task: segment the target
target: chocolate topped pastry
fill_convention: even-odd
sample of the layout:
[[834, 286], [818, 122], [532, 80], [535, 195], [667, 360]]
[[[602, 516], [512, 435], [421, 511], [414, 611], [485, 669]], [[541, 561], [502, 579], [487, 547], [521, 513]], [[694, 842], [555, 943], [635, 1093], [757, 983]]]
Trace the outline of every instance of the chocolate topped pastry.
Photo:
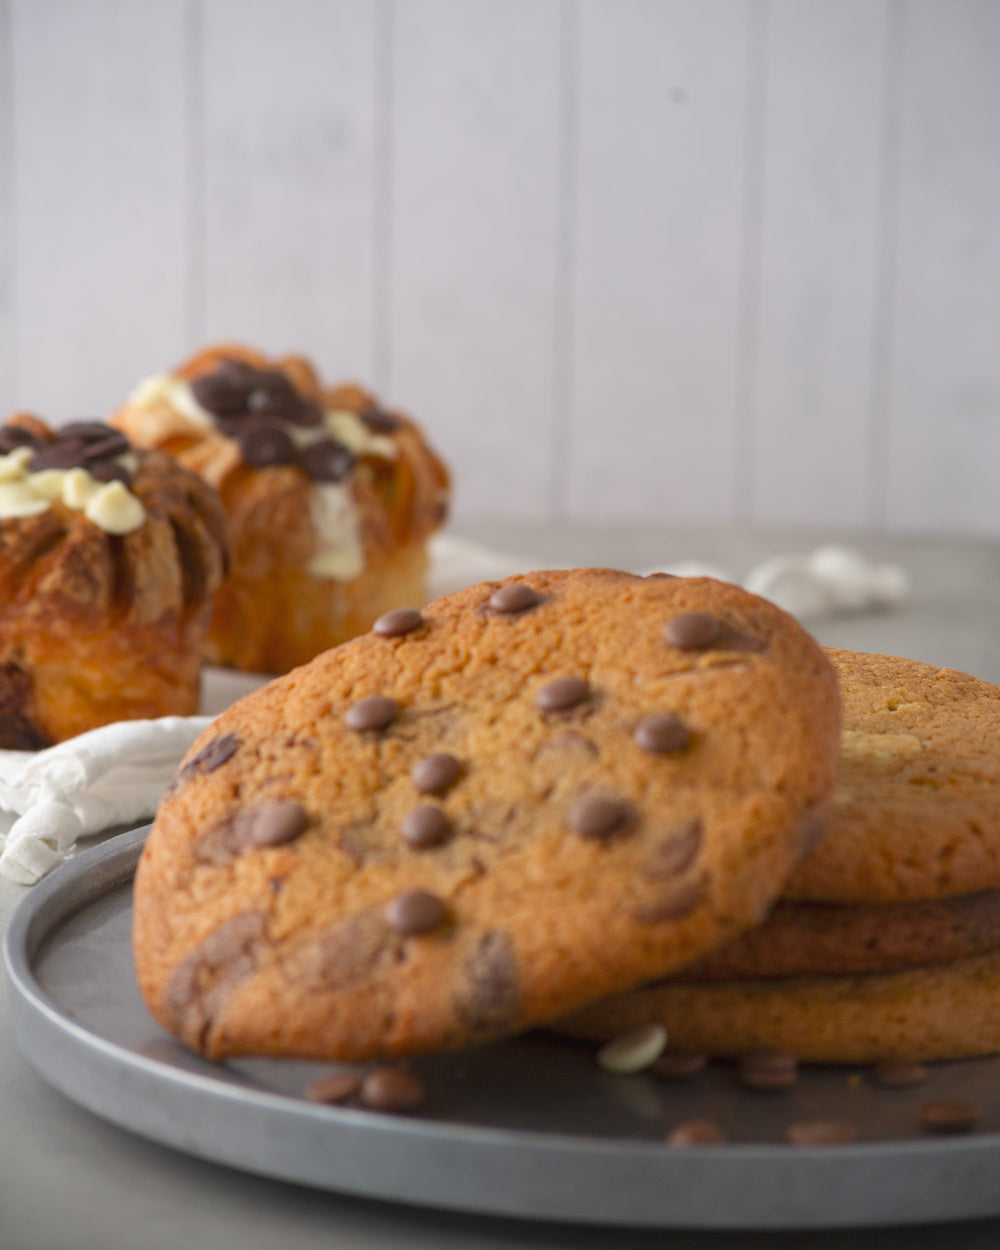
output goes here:
[[116, 720], [191, 714], [196, 710], [202, 647], [214, 595], [222, 579], [227, 548], [225, 518], [215, 493], [196, 475], [161, 453], [133, 449], [122, 433], [97, 421], [79, 421], [53, 430], [37, 417], [18, 415], [0, 430], [0, 747], [35, 749]]
[[380, 409], [370, 395], [356, 386], [323, 387], [310, 364], [298, 356], [274, 361], [242, 347], [224, 346], [203, 351], [174, 372], [149, 379], [138, 387], [113, 422], [138, 444], [169, 451], [219, 490], [231, 524], [233, 564], [218, 599], [209, 639], [210, 659], [250, 671], [283, 672], [369, 627], [380, 614], [425, 602], [426, 542], [447, 514], [449, 473], [409, 418]]

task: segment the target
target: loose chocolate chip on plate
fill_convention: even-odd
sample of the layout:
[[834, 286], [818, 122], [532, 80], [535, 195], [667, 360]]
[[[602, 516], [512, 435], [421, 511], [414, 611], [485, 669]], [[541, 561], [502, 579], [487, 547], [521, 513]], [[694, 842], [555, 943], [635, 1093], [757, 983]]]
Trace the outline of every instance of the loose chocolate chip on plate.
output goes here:
[[902, 1059], [888, 1059], [876, 1063], [871, 1070], [872, 1079], [880, 1085], [891, 1088], [907, 1088], [922, 1084], [927, 1078], [927, 1068], [919, 1062]]
[[633, 810], [627, 802], [617, 797], [594, 794], [585, 796], [576, 803], [570, 811], [568, 818], [569, 827], [574, 832], [587, 839], [601, 840], [618, 832], [631, 823], [634, 815]]
[[360, 1098], [364, 1106], [378, 1111], [409, 1111], [420, 1105], [426, 1097], [424, 1085], [415, 1075], [401, 1068], [384, 1067], [371, 1070], [361, 1079]]
[[306, 1097], [311, 1101], [331, 1105], [343, 1104], [356, 1094], [361, 1089], [362, 1081], [359, 1076], [347, 1073], [334, 1073], [313, 1081], [305, 1090]]
[[707, 1064], [707, 1055], [667, 1050], [649, 1066], [648, 1073], [658, 1079], [671, 1081], [689, 1079], [703, 1071]]
[[697, 1119], [680, 1123], [671, 1130], [666, 1139], [667, 1144], [673, 1146], [697, 1146], [721, 1144], [728, 1140], [727, 1135], [721, 1126], [710, 1120]]
[[397, 703], [392, 699], [385, 696], [374, 695], [363, 699], [352, 705], [345, 714], [344, 721], [347, 728], [356, 732], [363, 732], [383, 729], [393, 722], [399, 711]]
[[688, 728], [680, 718], [671, 714], [657, 714], [646, 717], [639, 721], [634, 731], [634, 740], [641, 749], [653, 753], [671, 754], [680, 752], [688, 745], [691, 736]]
[[385, 918], [391, 928], [398, 933], [405, 935], [418, 935], [431, 932], [442, 925], [446, 916], [446, 907], [438, 896], [423, 890], [411, 890], [398, 895], [389, 901], [385, 907]]
[[703, 842], [703, 822], [696, 818], [689, 821], [657, 842], [652, 848], [643, 866], [643, 876], [650, 880], [667, 880], [683, 874], [693, 863], [697, 857]]
[[533, 607], [541, 602], [541, 596], [529, 586], [524, 583], [514, 583], [500, 588], [492, 594], [487, 605], [495, 612], [501, 614], [516, 614]]
[[253, 468], [260, 468], [290, 464], [296, 459], [296, 449], [293, 441], [287, 432], [272, 420], [256, 418], [246, 420], [239, 432], [239, 440], [244, 463]]
[[432, 805], [424, 805], [410, 811], [403, 820], [401, 830], [403, 838], [408, 844], [416, 849], [428, 849], [439, 845], [448, 837], [451, 827], [448, 817], [441, 809]]
[[424, 619], [421, 612], [414, 608], [399, 608], [387, 612], [378, 617], [372, 626], [373, 632], [384, 637], [395, 637], [404, 635], [413, 631], [423, 624]]
[[787, 1090], [795, 1084], [798, 1078], [798, 1060], [789, 1052], [778, 1049], [760, 1049], [748, 1053], [741, 1057], [739, 1064], [739, 1077], [742, 1084], [748, 1088], [759, 1091], [773, 1092]]
[[847, 1144], [856, 1140], [856, 1131], [848, 1124], [835, 1121], [814, 1120], [791, 1123], [786, 1130], [786, 1140], [793, 1145], [807, 1147]]
[[323, 438], [299, 451], [298, 463], [311, 480], [336, 483], [345, 480], [350, 474], [356, 460], [355, 454], [346, 446], [333, 438]]
[[439, 796], [447, 792], [458, 779], [462, 771], [462, 763], [454, 756], [447, 753], [435, 753], [422, 758], [414, 767], [410, 776], [414, 785], [420, 792]]
[[981, 1109], [973, 1103], [962, 1101], [937, 1101], [925, 1103], [921, 1109], [921, 1122], [927, 1130], [942, 1134], [955, 1134], [971, 1131], [981, 1114]]
[[590, 688], [586, 680], [573, 676], [554, 679], [536, 693], [535, 704], [538, 709], [545, 712], [559, 712], [574, 708], [587, 699], [590, 693]]
[[669, 621], [665, 627], [664, 634], [668, 642], [682, 649], [702, 649], [710, 646], [720, 636], [721, 626], [718, 620], [709, 614], [698, 612], [681, 613]]
[[597, 1053], [597, 1063], [604, 1070], [618, 1074], [633, 1074], [650, 1067], [662, 1054], [667, 1042], [667, 1030], [660, 1024], [647, 1024], [627, 1031], [608, 1041]]

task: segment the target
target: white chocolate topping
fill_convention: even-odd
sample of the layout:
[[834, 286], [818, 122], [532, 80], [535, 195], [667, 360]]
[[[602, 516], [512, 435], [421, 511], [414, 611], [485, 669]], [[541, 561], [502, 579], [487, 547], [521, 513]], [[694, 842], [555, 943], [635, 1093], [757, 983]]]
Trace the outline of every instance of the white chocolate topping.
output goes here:
[[[82, 466], [69, 469], [47, 469], [31, 474], [27, 467], [36, 449], [20, 446], [0, 459], [0, 521], [44, 514], [57, 499], [70, 509], [80, 511], [106, 533], [125, 534], [140, 528], [147, 513], [140, 501], [122, 482], [100, 483]], [[128, 452], [115, 460], [131, 469], [136, 464], [134, 455]]]

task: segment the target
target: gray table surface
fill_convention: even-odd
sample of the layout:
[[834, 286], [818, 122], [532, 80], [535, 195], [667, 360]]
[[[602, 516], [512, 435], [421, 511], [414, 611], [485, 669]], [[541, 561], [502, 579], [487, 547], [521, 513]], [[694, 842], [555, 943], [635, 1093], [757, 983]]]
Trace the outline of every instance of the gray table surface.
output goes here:
[[[360, 1250], [420, 1250], [581, 1247], [674, 1250], [848, 1250], [946, 1250], [994, 1250], [1000, 1243], [1000, 1220], [889, 1230], [769, 1233], [613, 1230], [440, 1213], [338, 1196], [253, 1177], [184, 1156], [104, 1123], [48, 1088], [15, 1048], [6, 1019], [8, 987], [0, 975], [0, 1249], [5, 1250], [162, 1250], [175, 1247], [210, 1247], [214, 1250], [298, 1250], [329, 1245]], [[901, 564], [912, 577], [913, 593], [905, 606], [893, 611], [809, 622], [811, 630], [826, 644], [902, 655], [960, 669], [1000, 683], [1000, 653], [993, 631], [1000, 618], [1000, 542], [933, 538], [890, 538], [826, 533], [768, 534], [655, 531], [648, 528], [602, 530], [484, 525], [464, 528], [468, 536], [538, 556], [536, 564], [600, 564], [637, 569], [689, 558], [715, 562], [739, 580], [757, 561], [777, 553], [803, 553], [826, 541], [845, 541], [872, 559]], [[27, 890], [0, 879], [0, 932]]]

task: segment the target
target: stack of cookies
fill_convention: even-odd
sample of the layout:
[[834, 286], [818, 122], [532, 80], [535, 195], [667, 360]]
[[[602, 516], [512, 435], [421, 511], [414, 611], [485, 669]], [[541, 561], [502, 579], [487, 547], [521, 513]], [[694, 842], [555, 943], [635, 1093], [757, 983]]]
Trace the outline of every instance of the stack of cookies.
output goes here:
[[1000, 688], [966, 675], [899, 658], [830, 650], [843, 692], [844, 728], [840, 773], [829, 825], [813, 853], [794, 874], [767, 920], [669, 980], [589, 1007], [559, 1026], [573, 1035], [600, 1039], [653, 1020], [667, 1027], [672, 1047], [726, 1056], [777, 1047], [806, 1060], [840, 1062], [969, 1057], [1000, 1051], [1000, 750]]
[[1000, 849], [996, 747], [1000, 694], [984, 682], [900, 660], [826, 651], [776, 606], [724, 582], [590, 570], [539, 573], [471, 588], [423, 609], [389, 611], [365, 634], [242, 700], [217, 720], [185, 761], [159, 810], [136, 876], [134, 945], [139, 983], [152, 1014], [187, 1045], [212, 1058], [250, 1054], [354, 1061], [461, 1048], [545, 1024], [586, 1039], [605, 1040], [641, 1024], [664, 1024], [673, 1048], [719, 1055], [783, 1046], [802, 1058], [841, 1061], [978, 1054], [1000, 1048], [1000, 1026], [989, 1013], [992, 980], [1000, 967]]

